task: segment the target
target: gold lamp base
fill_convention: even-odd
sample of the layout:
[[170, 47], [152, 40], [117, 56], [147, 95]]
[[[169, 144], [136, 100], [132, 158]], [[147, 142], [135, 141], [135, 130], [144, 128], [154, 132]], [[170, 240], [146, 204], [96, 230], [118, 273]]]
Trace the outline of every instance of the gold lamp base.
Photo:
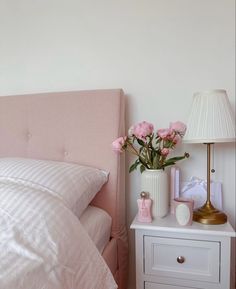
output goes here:
[[202, 207], [198, 209], [193, 212], [193, 220], [200, 223], [208, 225], [212, 225], [223, 224], [227, 222], [227, 215], [222, 212], [214, 208], [210, 201], [207, 201]]

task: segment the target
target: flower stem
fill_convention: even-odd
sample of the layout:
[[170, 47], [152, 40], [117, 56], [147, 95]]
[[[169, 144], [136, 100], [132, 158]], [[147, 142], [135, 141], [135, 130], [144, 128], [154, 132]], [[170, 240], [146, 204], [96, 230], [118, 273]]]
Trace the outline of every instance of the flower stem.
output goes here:
[[137, 156], [139, 156], [139, 154], [137, 150], [135, 148], [131, 143], [127, 142], [127, 146], [129, 146], [126, 148], [130, 148], [130, 152]]

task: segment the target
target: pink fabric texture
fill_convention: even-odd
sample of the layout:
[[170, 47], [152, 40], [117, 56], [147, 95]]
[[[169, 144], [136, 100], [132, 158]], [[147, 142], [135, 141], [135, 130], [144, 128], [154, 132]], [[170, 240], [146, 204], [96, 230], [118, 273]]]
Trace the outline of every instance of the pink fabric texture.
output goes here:
[[[117, 261], [118, 263], [117, 256], [117, 243], [115, 238], [112, 238], [110, 242], [107, 245], [104, 250], [102, 254], [103, 257], [110, 269], [114, 277], [116, 276], [117, 270]], [[116, 280], [117, 282], [119, 281], [117, 280]]]
[[118, 254], [118, 281], [119, 289], [126, 289], [128, 266], [128, 246], [125, 218], [124, 161], [124, 156], [120, 156], [112, 151], [111, 144], [113, 140], [124, 134], [124, 95], [122, 90], [118, 89], [112, 90], [104, 90], [82, 91], [34, 94], [0, 97], [0, 157], [23, 157], [71, 162], [87, 165], [99, 168], [110, 172], [109, 181], [98, 194], [93, 201], [92, 204], [106, 210], [112, 218], [112, 237], [116, 239]]

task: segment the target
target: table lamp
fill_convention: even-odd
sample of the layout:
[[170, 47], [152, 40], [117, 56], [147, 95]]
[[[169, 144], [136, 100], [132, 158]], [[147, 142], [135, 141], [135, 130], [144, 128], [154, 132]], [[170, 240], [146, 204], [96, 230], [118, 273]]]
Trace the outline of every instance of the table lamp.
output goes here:
[[222, 224], [228, 221], [225, 213], [218, 210], [212, 205], [210, 198], [210, 182], [211, 166], [210, 162], [211, 152], [211, 145], [215, 143], [235, 142], [235, 121], [228, 97], [226, 91], [221, 89], [215, 89], [206, 91], [198, 92], [193, 95], [193, 101], [187, 125], [187, 130], [182, 142], [187, 143], [201, 143], [206, 145], [207, 149], [207, 200], [203, 206], [193, 212], [193, 220], [205, 224]]

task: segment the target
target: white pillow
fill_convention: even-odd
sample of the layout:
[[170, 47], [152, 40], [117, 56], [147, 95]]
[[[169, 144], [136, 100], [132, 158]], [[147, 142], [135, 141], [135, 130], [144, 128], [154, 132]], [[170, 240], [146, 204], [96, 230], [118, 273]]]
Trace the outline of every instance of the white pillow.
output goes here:
[[87, 207], [97, 193], [108, 179], [108, 173], [98, 169], [86, 166], [82, 166], [77, 164], [45, 160], [40, 160], [20, 158], [0, 158], [0, 177], [9, 178], [13, 180], [27, 183], [35, 186], [40, 186], [41, 189], [50, 191], [60, 197], [71, 210], [79, 217]]

